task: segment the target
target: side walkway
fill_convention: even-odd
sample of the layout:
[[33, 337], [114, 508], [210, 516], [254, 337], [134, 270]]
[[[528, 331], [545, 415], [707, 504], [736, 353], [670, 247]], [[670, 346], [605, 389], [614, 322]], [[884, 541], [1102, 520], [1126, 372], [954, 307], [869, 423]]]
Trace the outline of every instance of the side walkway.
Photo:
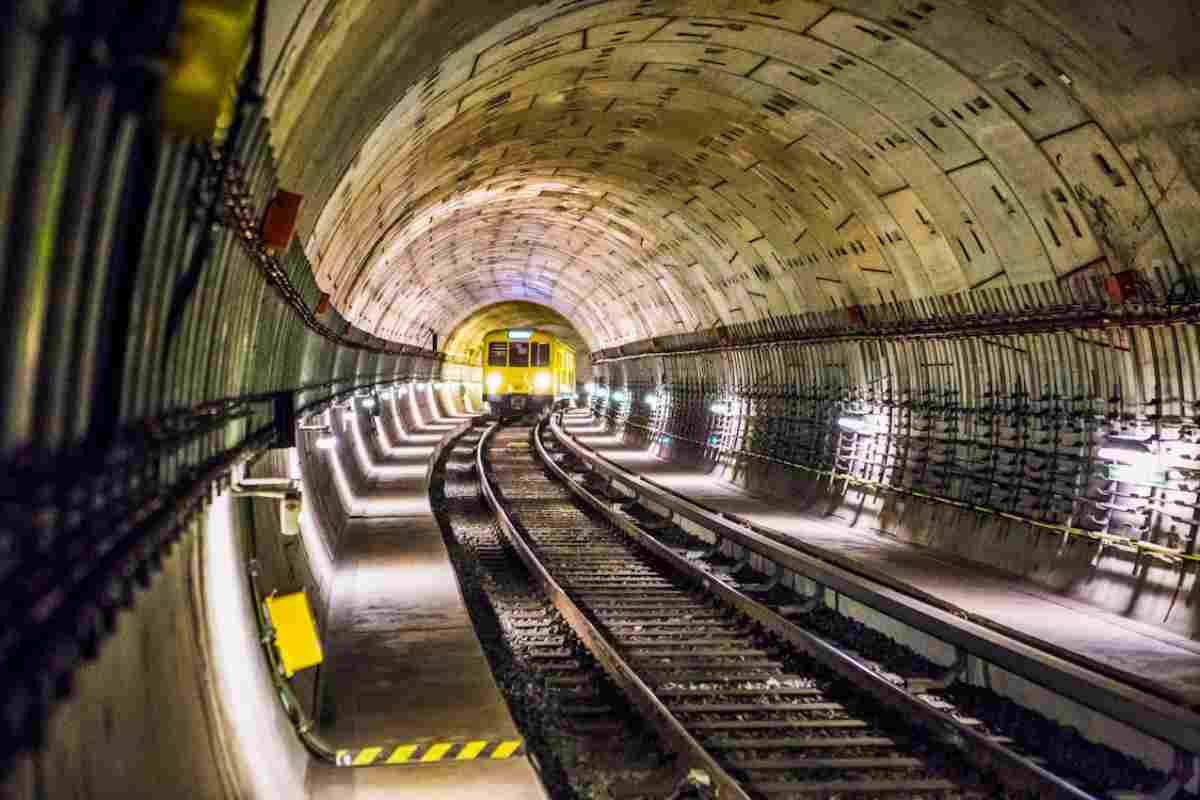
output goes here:
[[[308, 789], [315, 798], [476, 798], [530, 800], [546, 798], [538, 778], [527, 757], [492, 758], [520, 737], [477, 639], [429, 501], [427, 471], [438, 444], [470, 422], [471, 415], [452, 411], [452, 418], [442, 418], [427, 389], [384, 399], [376, 417], [360, 407], [349, 419], [338, 411], [339, 446], [332, 452], [352, 494], [369, 502], [356, 502], [344, 534], [344, 547], [333, 583], [319, 721], [321, 736], [351, 757], [381, 763], [410, 753], [417, 765], [350, 768], [312, 767]], [[434, 762], [438, 743], [458, 743]], [[396, 752], [404, 745], [417, 745], [416, 750]]]
[[644, 449], [631, 447], [589, 414], [574, 413], [564, 416], [564, 427], [579, 441], [614, 462], [715, 511], [729, 513], [794, 540], [802, 549], [913, 595], [936, 600], [1071, 654], [1078, 662], [1097, 664], [1136, 685], [1152, 684], [1156, 691], [1184, 705], [1200, 705], [1200, 642], [1052, 593], [1032, 582], [927, 549], [852, 527], [836, 517], [827, 517], [752, 495], [740, 487], [697, 468], [666, 461]]

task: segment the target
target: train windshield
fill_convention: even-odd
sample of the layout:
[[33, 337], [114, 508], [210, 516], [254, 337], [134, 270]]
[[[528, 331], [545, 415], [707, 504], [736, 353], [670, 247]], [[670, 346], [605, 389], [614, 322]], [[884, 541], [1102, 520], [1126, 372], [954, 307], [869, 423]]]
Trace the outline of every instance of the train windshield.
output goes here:
[[509, 366], [514, 367], [528, 367], [530, 362], [530, 342], [511, 342], [509, 345]]
[[507, 366], [508, 360], [508, 344], [505, 342], [490, 342], [488, 348], [488, 366], [493, 367], [503, 367]]
[[533, 343], [533, 367], [546, 367], [550, 365], [550, 342]]

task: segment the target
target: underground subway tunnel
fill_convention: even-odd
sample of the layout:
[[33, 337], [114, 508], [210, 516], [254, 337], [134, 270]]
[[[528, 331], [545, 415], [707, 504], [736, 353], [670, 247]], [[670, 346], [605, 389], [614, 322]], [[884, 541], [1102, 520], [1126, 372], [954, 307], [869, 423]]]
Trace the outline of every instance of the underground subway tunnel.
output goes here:
[[1200, 327], [1200, 9], [1192, 2], [1095, 3], [1084, 0], [422, 0], [16, 0], [1, 9], [3, 112], [0, 133], [0, 395], [3, 504], [0, 549], [0, 796], [17, 798], [186, 797], [209, 798], [1179, 798], [1200, 796]]

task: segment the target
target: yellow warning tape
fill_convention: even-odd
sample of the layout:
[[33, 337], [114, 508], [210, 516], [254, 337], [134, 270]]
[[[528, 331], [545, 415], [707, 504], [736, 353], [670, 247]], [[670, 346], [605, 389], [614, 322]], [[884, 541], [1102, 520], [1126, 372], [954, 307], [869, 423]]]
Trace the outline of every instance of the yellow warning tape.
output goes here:
[[502, 760], [525, 753], [523, 739], [487, 740], [476, 740], [445, 742], [434, 741], [383, 746], [372, 746], [359, 749], [341, 749], [337, 751], [337, 762], [338, 766], [355, 767], [382, 765], [415, 764], [486, 759]]

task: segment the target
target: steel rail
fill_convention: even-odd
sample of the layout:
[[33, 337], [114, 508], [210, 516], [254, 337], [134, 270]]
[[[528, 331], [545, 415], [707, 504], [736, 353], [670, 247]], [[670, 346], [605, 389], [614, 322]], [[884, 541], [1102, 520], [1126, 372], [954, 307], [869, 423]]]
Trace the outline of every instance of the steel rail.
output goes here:
[[970, 615], [929, 595], [916, 596], [912, 591], [858, 565], [832, 560], [828, 554], [776, 531], [739, 521], [627, 471], [574, 440], [574, 436], [551, 420], [551, 429], [568, 449], [602, 475], [628, 487], [635, 497], [643, 497], [718, 535], [752, 551], [771, 562], [806, 577], [945, 642], [1147, 734], [1191, 752], [1200, 752], [1200, 716], [1179, 698], [1164, 697], [1136, 685], [1134, 676], [1115, 675], [1075, 654], [1052, 650], [1048, 643], [1027, 637], [982, 618]]
[[1036, 791], [1038, 797], [1059, 800], [1099, 800], [1096, 796], [1078, 787], [962, 722], [949, 713], [924, 702], [916, 695], [896, 685], [831, 643], [814, 635], [709, 573], [643, 531], [630, 516], [616, 513], [611, 503], [599, 498], [568, 476], [566, 472], [546, 451], [541, 439], [540, 423], [534, 435], [536, 451], [543, 464], [579, 498], [602, 514], [632, 540], [682, 576], [754, 621], [887, 706], [898, 709], [906, 718], [930, 731], [940, 740], [958, 748], [974, 766], [998, 775], [1008, 787], [1019, 792]]
[[502, 530], [545, 594], [615, 682], [686, 763], [688, 767], [701, 770], [708, 775], [717, 797], [723, 800], [751, 800], [751, 796], [739, 784], [686, 729], [623, 658], [615, 646], [590, 619], [563, 587], [550, 575], [530, 544], [504, 508], [487, 476], [484, 453], [488, 442], [499, 427], [499, 423], [492, 423], [481, 436], [476, 451], [476, 467], [482, 491]]

